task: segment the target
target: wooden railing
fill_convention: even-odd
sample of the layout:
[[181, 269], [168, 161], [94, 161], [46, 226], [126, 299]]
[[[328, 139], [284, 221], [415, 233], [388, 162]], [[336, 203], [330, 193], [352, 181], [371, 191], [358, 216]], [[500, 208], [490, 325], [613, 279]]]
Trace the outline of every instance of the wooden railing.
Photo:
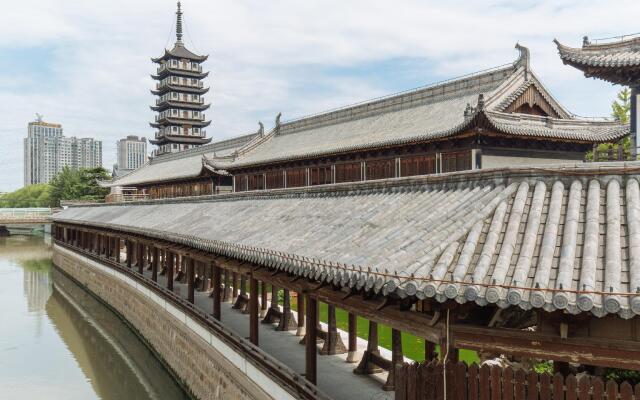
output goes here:
[[612, 380], [605, 382], [602, 378], [585, 375], [578, 377], [570, 374], [565, 378], [560, 372], [553, 375], [544, 373], [539, 374], [534, 371], [515, 370], [510, 367], [491, 366], [485, 365], [478, 367], [475, 363], [468, 367], [464, 362], [449, 362], [445, 368], [441, 362], [433, 362], [429, 363], [397, 364], [395, 368], [396, 383], [395, 400], [565, 400], [640, 400], [640, 383], [633, 386], [627, 382], [620, 384]]
[[105, 203], [113, 203], [128, 202], [146, 200], [149, 198], [149, 194], [108, 194], [105, 198]]

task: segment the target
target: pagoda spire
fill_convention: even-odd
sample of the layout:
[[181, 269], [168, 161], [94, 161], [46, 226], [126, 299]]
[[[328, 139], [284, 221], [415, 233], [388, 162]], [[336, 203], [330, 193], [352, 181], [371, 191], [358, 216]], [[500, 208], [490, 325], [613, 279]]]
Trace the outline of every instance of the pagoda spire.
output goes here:
[[177, 18], [176, 25], [176, 35], [177, 39], [176, 44], [180, 44], [181, 45], [183, 44], [182, 39], [183, 32], [182, 25], [182, 18], [181, 3], [179, 0], [177, 3], [177, 10], [176, 14]]

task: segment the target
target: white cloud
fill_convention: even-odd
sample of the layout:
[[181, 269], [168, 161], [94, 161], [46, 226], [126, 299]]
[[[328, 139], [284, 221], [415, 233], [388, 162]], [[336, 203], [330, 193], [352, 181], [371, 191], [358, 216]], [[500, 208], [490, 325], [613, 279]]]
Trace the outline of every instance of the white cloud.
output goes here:
[[[268, 127], [279, 110], [286, 119], [382, 95], [395, 88], [394, 79], [416, 86], [509, 62], [517, 57], [513, 46], [517, 40], [531, 48], [534, 70], [562, 103], [578, 114], [606, 114], [616, 89], [605, 83], [586, 80], [579, 72], [561, 64], [551, 40], [555, 37], [577, 46], [584, 34], [600, 37], [636, 31], [640, 2], [624, 0], [614, 2], [562, 0], [548, 1], [389, 1], [359, 0], [287, 1], [183, 0], [187, 28], [187, 45], [211, 56], [205, 67], [212, 71], [207, 83], [213, 88], [207, 96], [213, 107], [206, 112], [213, 122], [208, 135], [219, 138], [255, 130], [259, 119]], [[3, 4], [3, 20], [0, 24], [0, 58], [22, 56], [26, 50], [32, 55], [42, 50], [43, 58], [28, 59], [32, 65], [0, 79], [0, 107], [4, 116], [0, 129], [0, 158], [7, 167], [0, 177], [0, 190], [17, 189], [22, 183], [22, 138], [36, 111], [44, 114], [47, 120], [63, 123], [67, 135], [94, 136], [104, 141], [105, 167], [115, 161], [115, 140], [128, 134], [154, 135], [147, 122], [153, 118], [150, 74], [155, 68], [148, 58], [160, 55], [166, 42], [170, 47], [174, 39], [169, 33], [175, 14], [175, 2], [164, 0], [108, 1], [24, 0]], [[360, 68], [398, 59], [397, 73], [356, 73]], [[46, 64], [44, 74], [36, 63]]]

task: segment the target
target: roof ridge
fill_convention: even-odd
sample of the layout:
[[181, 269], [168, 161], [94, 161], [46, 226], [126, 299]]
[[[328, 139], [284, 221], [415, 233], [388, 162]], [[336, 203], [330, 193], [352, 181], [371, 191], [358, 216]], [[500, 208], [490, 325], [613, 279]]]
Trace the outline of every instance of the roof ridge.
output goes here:
[[[380, 108], [389, 108], [407, 103], [411, 104], [425, 99], [449, 96], [457, 92], [495, 83], [498, 79], [487, 82], [482, 82], [482, 77], [516, 72], [519, 59], [514, 62], [483, 70], [422, 86], [344, 106], [289, 120], [282, 123], [278, 134], [288, 134], [287, 130], [310, 125], [319, 120], [329, 120], [336, 122], [359, 117], [372, 111], [372, 106], [381, 106], [373, 108], [380, 113]], [[453, 91], [447, 91], [443, 89], [456, 85], [460, 87]], [[466, 86], [465, 84], [474, 80], [478, 82], [477, 86]], [[441, 89], [441, 93], [436, 93], [439, 89]]]

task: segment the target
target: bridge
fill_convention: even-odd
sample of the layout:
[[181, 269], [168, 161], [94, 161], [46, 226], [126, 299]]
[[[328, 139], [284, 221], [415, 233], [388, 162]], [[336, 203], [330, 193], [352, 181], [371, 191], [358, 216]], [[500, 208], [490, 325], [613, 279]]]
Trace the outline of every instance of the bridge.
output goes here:
[[51, 217], [54, 213], [54, 210], [50, 208], [0, 208], [0, 236], [4, 236], [20, 234], [27, 235], [43, 231], [50, 232], [50, 225], [52, 221]]
[[19, 225], [42, 224], [47, 224], [51, 223], [51, 217], [53, 214], [53, 209], [49, 208], [0, 208], [0, 225]]

